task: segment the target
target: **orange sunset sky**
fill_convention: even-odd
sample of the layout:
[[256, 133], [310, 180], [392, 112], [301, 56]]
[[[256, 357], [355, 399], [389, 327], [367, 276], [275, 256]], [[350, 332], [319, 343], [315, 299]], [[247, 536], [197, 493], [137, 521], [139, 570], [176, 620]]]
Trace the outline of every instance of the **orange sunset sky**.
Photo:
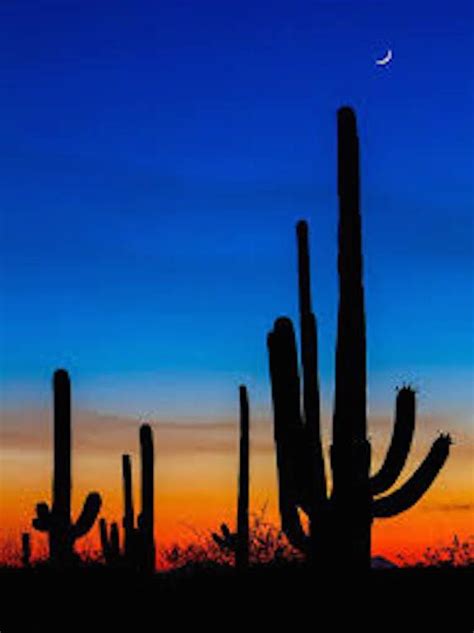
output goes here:
[[[338, 209], [337, 110], [346, 104], [355, 110], [360, 147], [360, 187], [367, 346], [369, 427], [375, 471], [390, 441], [396, 387], [409, 382], [419, 393], [414, 444], [400, 484], [424, 457], [439, 432], [450, 432], [454, 442], [446, 465], [419, 504], [398, 517], [374, 522], [372, 554], [418, 556], [428, 546], [447, 545], [455, 534], [464, 539], [474, 534], [474, 336], [473, 81], [465, 60], [473, 59], [472, 2], [258, 1], [169, 1], [71, 2], [18, 0], [1, 3], [0, 38], [2, 72], [0, 182], [0, 548], [6, 560], [18, 548], [23, 530], [32, 532], [33, 555], [44, 549], [44, 537], [30, 528], [36, 502], [50, 501], [52, 461], [51, 381], [54, 370], [64, 367], [71, 375], [73, 412], [73, 503], [76, 516], [88, 491], [99, 491], [103, 498], [102, 517], [121, 520], [121, 454], [131, 453], [138, 483], [138, 427], [145, 419], [154, 429], [156, 463], [156, 542], [160, 548], [235, 521], [238, 447], [238, 385], [248, 386], [251, 411], [251, 510], [278, 524], [275, 460], [266, 337], [277, 317], [284, 315], [298, 323], [298, 289], [295, 227], [298, 220], [308, 220], [313, 308], [318, 322], [318, 355], [326, 456], [330, 445], [338, 297], [337, 256]], [[375, 62], [393, 48], [393, 59], [383, 67]], [[82, 546], [98, 541], [98, 526]]]
[[[223, 520], [233, 524], [235, 517], [238, 437], [236, 409], [234, 418], [207, 420], [193, 418], [183, 421], [150, 418], [155, 437], [156, 533], [158, 548], [195, 539], [194, 531], [203, 532], [215, 529]], [[455, 533], [461, 538], [473, 536], [474, 490], [472, 472], [474, 444], [472, 435], [460, 430], [459, 420], [438, 416], [420, 411], [413, 450], [403, 474], [407, 476], [421, 459], [440, 428], [452, 432], [455, 440], [449, 460], [431, 489], [414, 508], [395, 518], [375, 521], [373, 533], [373, 553], [394, 559], [399, 554], [416, 558], [427, 546], [446, 545]], [[51, 446], [51, 409], [45, 408], [12, 410], [4, 415], [1, 429], [0, 494], [2, 515], [0, 533], [0, 544], [6, 557], [19, 544], [20, 532], [30, 529], [35, 503], [44, 499], [49, 501], [52, 457]], [[111, 520], [120, 520], [122, 515], [121, 482], [121, 453], [132, 453], [135, 484], [139, 476], [138, 434], [139, 418], [102, 414], [80, 409], [73, 413], [73, 507], [75, 514], [88, 491], [98, 490], [103, 497], [102, 515]], [[271, 422], [268, 412], [256, 411], [252, 417], [251, 436], [251, 512], [259, 512], [266, 506], [266, 519], [278, 523], [274, 453]], [[391, 429], [391, 413], [371, 416], [369, 429], [373, 448], [373, 467], [377, 466], [386, 447]], [[41, 534], [33, 532], [33, 554], [44, 552], [45, 542]], [[82, 542], [82, 547], [96, 546], [99, 531], [97, 525]], [[325, 414], [325, 431], [328, 426], [328, 414]], [[326, 432], [325, 443], [327, 448], [329, 436]]]

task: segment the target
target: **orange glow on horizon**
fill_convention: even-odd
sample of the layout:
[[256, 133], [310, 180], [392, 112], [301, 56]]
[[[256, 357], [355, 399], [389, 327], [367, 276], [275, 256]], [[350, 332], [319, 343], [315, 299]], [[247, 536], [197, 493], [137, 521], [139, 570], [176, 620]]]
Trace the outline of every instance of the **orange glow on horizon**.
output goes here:
[[[207, 534], [225, 521], [233, 528], [235, 521], [238, 441], [235, 421], [218, 423], [186, 424], [153, 422], [156, 461], [155, 474], [155, 531], [158, 550], [176, 543], [184, 544], [196, 539], [196, 534]], [[398, 553], [412, 559], [420, 556], [427, 547], [448, 544], [456, 533], [461, 539], [473, 536], [474, 482], [472, 468], [474, 449], [473, 439], [467, 435], [454, 447], [445, 469], [425, 496], [414, 508], [395, 518], [374, 521], [372, 553], [396, 561]], [[45, 554], [47, 538], [30, 528], [36, 502], [50, 501], [51, 473], [50, 424], [47, 411], [40, 415], [34, 428], [30, 423], [16, 419], [2, 428], [1, 473], [0, 482], [1, 519], [0, 526], [0, 556], [19, 548], [21, 531], [31, 531], [34, 554]], [[121, 453], [130, 452], [133, 464], [135, 512], [139, 509], [139, 489], [138, 420], [80, 412], [76, 415], [73, 460], [73, 517], [77, 515], [88, 491], [98, 490], [103, 496], [102, 516], [109, 521], [122, 521]], [[260, 513], [265, 506], [265, 519], [278, 526], [276, 479], [271, 424], [259, 420], [252, 428], [251, 471], [251, 512]], [[418, 437], [409, 463], [403, 473], [402, 481], [409, 475], [426, 453], [435, 434], [428, 430]], [[387, 424], [373, 438], [375, 467], [380, 463], [390, 429]], [[99, 547], [98, 526], [80, 542], [78, 549], [89, 550]]]

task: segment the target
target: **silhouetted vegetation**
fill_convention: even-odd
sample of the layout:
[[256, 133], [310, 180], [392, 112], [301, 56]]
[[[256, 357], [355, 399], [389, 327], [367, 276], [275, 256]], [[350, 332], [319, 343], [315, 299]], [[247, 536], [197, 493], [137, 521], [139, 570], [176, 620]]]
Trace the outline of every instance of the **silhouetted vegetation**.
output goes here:
[[138, 517], [136, 526], [135, 519], [132, 488], [132, 468], [130, 455], [126, 454], [122, 456], [122, 469], [124, 510], [122, 523], [123, 529], [123, 549], [121, 549], [119, 527], [114, 521], [108, 530], [106, 519], [100, 518], [100, 536], [103, 557], [106, 563], [113, 567], [121, 567], [149, 573], [155, 570], [154, 513], [154, 454], [152, 429], [149, 425], [145, 424], [140, 427], [141, 483], [141, 512]]
[[[234, 566], [235, 554], [235, 549], [225, 547], [215, 539], [216, 534], [204, 532], [200, 533], [195, 532], [193, 540], [185, 545], [175, 544], [162, 550], [160, 556], [166, 568], [185, 568], [190, 569], [199, 568], [230, 567]], [[249, 561], [250, 566], [288, 564], [301, 560], [301, 554], [289, 542], [287, 538], [279, 527], [265, 519], [265, 509], [251, 516], [248, 533]], [[220, 529], [225, 533], [227, 527], [224, 523]]]
[[[311, 303], [308, 228], [304, 220], [297, 225], [302, 394], [295, 334], [292, 322], [284, 317], [277, 319], [268, 337], [269, 358], [274, 414], [274, 426], [279, 484], [279, 498], [282, 527], [292, 544], [306, 554], [309, 560], [323, 570], [333, 566], [347, 566], [355, 570], [369, 569], [371, 557], [371, 525], [374, 518], [394, 516], [413, 506], [430, 486], [446, 461], [451, 441], [447, 434], [436, 439], [427, 456], [409, 480], [398, 489], [385, 495], [398, 478], [410, 451], [415, 421], [415, 392], [407, 386], [400, 389], [397, 396], [394, 429], [390, 446], [381, 470], [370, 478], [371, 447], [367, 438], [366, 371], [366, 345], [360, 205], [359, 146], [354, 112], [345, 106], [338, 111], [338, 174], [339, 220], [338, 244], [339, 300], [336, 353], [336, 371], [331, 460], [333, 490], [328, 495], [325, 463], [320, 435], [320, 401], [318, 379], [317, 325]], [[299, 516], [299, 509], [307, 514], [310, 534], [305, 532]]]
[[470, 567], [474, 568], [474, 537], [470, 537], [462, 540], [456, 535], [454, 535], [451, 542], [447, 545], [435, 547], [427, 547], [421, 556], [416, 561], [410, 560], [405, 556], [400, 553], [397, 557], [398, 564], [403, 567], [440, 568], [463, 568]]
[[[399, 557], [400, 569], [375, 569], [354, 582], [350, 572], [370, 570], [371, 562], [371, 526], [374, 518], [391, 517], [413, 506], [430, 487], [449, 455], [450, 436], [440, 435], [415, 473], [399, 488], [388, 493], [397, 482], [411, 449], [415, 425], [416, 398], [414, 390], [405, 385], [397, 391], [393, 433], [385, 459], [377, 473], [370, 475], [371, 447], [367, 438], [366, 365], [366, 343], [359, 180], [359, 148], [354, 111], [344, 107], [338, 111], [339, 291], [333, 436], [330, 451], [332, 490], [328, 490], [326, 463], [321, 439], [316, 316], [312, 310], [308, 225], [303, 221], [297, 224], [300, 346], [299, 358], [294, 325], [288, 318], [277, 318], [268, 340], [278, 478], [280, 525], [266, 521], [263, 513], [249, 516], [249, 405], [246, 387], [240, 386], [240, 432], [236, 530], [223, 523], [218, 531], [198, 534], [192, 542], [171, 545], [158, 551], [159, 571], [155, 571], [154, 510], [154, 448], [152, 428], [146, 424], [140, 426], [141, 510], [136, 518], [132, 489], [132, 462], [129, 454], [122, 455], [123, 513], [121, 523], [99, 519], [100, 550], [75, 551], [75, 541], [90, 532], [100, 511], [101, 497], [96, 491], [88, 495], [78, 520], [71, 521], [71, 401], [69, 376], [63, 369], [54, 373], [54, 462], [52, 504], [38, 503], [33, 526], [48, 535], [49, 554], [42, 561], [26, 532], [16, 542], [15, 564], [23, 563], [23, 569], [0, 569], [9, 586], [3, 598], [8, 603], [12, 595], [28, 596], [31, 612], [36, 619], [44, 604], [52, 602], [70, 610], [77, 605], [77, 596], [87, 596], [87, 617], [101, 609], [108, 621], [112, 613], [120, 618], [122, 600], [130, 613], [137, 604], [142, 618], [148, 608], [153, 618], [168, 615], [204, 613], [207, 621], [217, 605], [238, 616], [241, 605], [270, 614], [279, 625], [286, 608], [296, 626], [295, 614], [313, 622], [315, 597], [327, 609], [333, 628], [338, 612], [347, 611], [352, 617], [369, 595], [392, 624], [394, 605], [409, 610], [417, 606], [415, 589], [423, 582], [433, 601], [462, 595], [473, 572], [473, 540], [461, 541], [456, 537], [447, 547], [428, 548], [419, 561], [409, 567], [407, 558]], [[321, 571], [316, 593], [314, 569]], [[199, 609], [189, 608], [194, 600]], [[44, 625], [51, 630], [51, 619]]]
[[237, 510], [237, 531], [233, 534], [226, 524], [221, 524], [220, 533], [213, 533], [212, 538], [222, 551], [234, 553], [236, 567], [241, 570], [247, 569], [249, 562], [249, 407], [247, 390], [245, 386], [240, 386], [239, 391], [240, 414], [239, 470]]
[[86, 499], [81, 513], [74, 524], [71, 520], [71, 492], [72, 488], [71, 465], [71, 392], [69, 376], [65, 370], [60, 369], [56, 371], [53, 378], [54, 400], [54, 460], [53, 483], [53, 496], [51, 509], [44, 501], [36, 506], [36, 517], [32, 523], [34, 528], [39, 531], [48, 533], [49, 539], [49, 558], [52, 565], [62, 568], [70, 566], [77, 561], [74, 551], [74, 542], [90, 531], [96, 519], [101, 507], [101, 496], [95, 492], [90, 493]]

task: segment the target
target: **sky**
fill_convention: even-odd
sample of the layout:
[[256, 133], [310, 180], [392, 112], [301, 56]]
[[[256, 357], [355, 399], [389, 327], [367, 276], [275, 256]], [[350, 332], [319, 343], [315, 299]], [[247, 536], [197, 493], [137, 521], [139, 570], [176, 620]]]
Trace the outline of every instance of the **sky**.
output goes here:
[[[421, 452], [441, 428], [452, 432], [458, 443], [436, 492], [437, 507], [457, 507], [456, 521], [438, 511], [439, 535], [458, 530], [474, 533], [474, 451], [472, 373], [474, 363], [473, 220], [474, 119], [472, 2], [454, 0], [446, 3], [374, 1], [190, 2], [4, 0], [0, 7], [0, 190], [0, 402], [1, 422], [0, 502], [11, 533], [27, 525], [32, 500], [18, 471], [30, 473], [30, 491], [49, 496], [50, 446], [48, 442], [52, 371], [65, 366], [72, 375], [77, 438], [84, 436], [75, 478], [80, 488], [93, 472], [109, 481], [124, 449], [116, 438], [131, 420], [151, 419], [155, 428], [180, 428], [180, 442], [167, 445], [168, 472], [176, 475], [168, 496], [177, 504], [194, 477], [204, 497], [212, 478], [232, 482], [236, 443], [232, 441], [239, 383], [248, 384], [254, 418], [266, 439], [255, 450], [261, 475], [254, 493], [259, 498], [274, 495], [266, 337], [276, 316], [297, 314], [295, 222], [304, 217], [310, 224], [314, 305], [319, 320], [321, 382], [324, 411], [329, 421], [332, 406], [337, 293], [336, 109], [346, 103], [356, 109], [361, 145], [363, 235], [368, 333], [369, 411], [374, 420], [390, 420], [396, 386], [406, 380], [418, 389]], [[89, 428], [96, 428], [109, 458], [90, 469], [79, 469], [80, 460], [96, 459]], [[232, 512], [232, 485], [216, 493], [222, 513]], [[207, 526], [205, 499], [188, 520]], [[214, 425], [227, 424], [227, 443], [216, 445]], [[204, 438], [190, 472], [189, 456], [195, 435]], [[176, 532], [176, 506], [164, 517], [170, 536]], [[434, 523], [429, 513], [412, 510], [413, 521]], [[374, 62], [392, 48], [393, 62], [382, 68]], [[210, 449], [216, 461], [200, 460]], [[102, 428], [103, 418], [117, 421]]]

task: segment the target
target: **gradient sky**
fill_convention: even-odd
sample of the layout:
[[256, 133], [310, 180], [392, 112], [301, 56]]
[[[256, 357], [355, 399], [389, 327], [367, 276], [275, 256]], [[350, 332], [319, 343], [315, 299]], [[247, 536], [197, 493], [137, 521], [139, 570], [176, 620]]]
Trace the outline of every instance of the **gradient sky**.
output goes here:
[[[405, 379], [416, 384], [422, 414], [454, 432], [472, 447], [474, 298], [472, 275], [474, 261], [472, 172], [474, 166], [473, 11], [472, 2], [313, 1], [309, 2], [189, 1], [5, 0], [0, 7], [1, 148], [0, 157], [1, 218], [0, 233], [0, 363], [2, 432], [17, 442], [5, 444], [2, 479], [6, 490], [12, 449], [20, 452], [24, 428], [34, 437], [50, 398], [50, 376], [57, 366], [71, 370], [76, 410], [183, 424], [229, 421], [235, 414], [238, 383], [248, 383], [254, 412], [263, 423], [271, 417], [265, 338], [274, 318], [296, 310], [295, 221], [304, 217], [310, 221], [315, 307], [319, 318], [321, 379], [325, 408], [331, 410], [337, 292], [336, 263], [336, 108], [347, 103], [356, 107], [361, 141], [362, 199], [368, 331], [369, 400], [372, 415], [391, 415], [395, 386]], [[374, 62], [392, 47], [394, 62], [381, 69]], [[464, 478], [474, 489], [472, 463], [465, 459]]]

